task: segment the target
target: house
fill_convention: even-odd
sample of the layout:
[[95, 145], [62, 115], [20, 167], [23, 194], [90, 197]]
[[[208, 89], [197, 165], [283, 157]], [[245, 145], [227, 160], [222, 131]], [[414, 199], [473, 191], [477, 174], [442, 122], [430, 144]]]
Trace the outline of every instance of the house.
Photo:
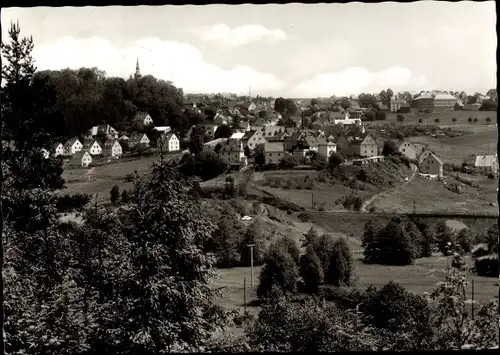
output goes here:
[[399, 112], [402, 113], [409, 113], [411, 108], [410, 109], [410, 105], [408, 103], [404, 103], [400, 105]]
[[150, 115], [146, 112], [137, 112], [134, 118], [134, 121], [144, 126], [154, 125], [153, 120]]
[[83, 147], [83, 144], [77, 139], [79, 138], [73, 138], [69, 140], [64, 144], [64, 154], [67, 155], [72, 155], [76, 153], [81, 151]]
[[462, 110], [464, 107], [464, 105], [462, 101], [463, 100], [457, 99], [456, 104], [455, 102], [454, 109], [457, 110]]
[[397, 151], [411, 160], [416, 160], [417, 156], [417, 148], [409, 141], [405, 139], [400, 139], [396, 141], [395, 142]]
[[245, 133], [245, 134], [241, 139], [244, 145], [244, 147], [246, 146], [251, 150], [255, 149], [256, 146], [260, 144], [264, 144], [266, 143], [266, 139], [262, 136], [262, 134], [260, 130], [250, 130]]
[[423, 94], [423, 95], [413, 99], [411, 103], [411, 106], [416, 109], [420, 111], [431, 110], [429, 111], [434, 111], [434, 98], [430, 95]]
[[268, 142], [284, 142], [285, 138], [289, 135], [285, 132], [284, 132], [278, 131], [280, 132], [275, 133], [275, 135], [270, 137], [266, 137], [265, 140]]
[[119, 139], [121, 141], [128, 141], [129, 139], [130, 138], [126, 135], [122, 135]]
[[63, 144], [61, 143], [54, 143], [51, 149], [52, 153], [53, 151], [53, 156], [57, 156], [64, 155], [65, 153], [65, 149]]
[[257, 110], [258, 108], [255, 102], [251, 102], [246, 108], [249, 112], [253, 112]]
[[162, 136], [170, 132], [171, 131], [171, 127], [169, 126], [156, 126], [158, 127], [154, 127], [154, 130], [158, 131], [160, 134]]
[[92, 157], [89, 153], [88, 151], [84, 150], [83, 151], [79, 151], [75, 153], [72, 157], [72, 163], [75, 165], [84, 167], [88, 167], [92, 162]]
[[470, 111], [478, 111], [481, 106], [481, 104], [475, 103], [473, 104], [466, 104], [463, 106], [463, 110]]
[[218, 125], [227, 125], [231, 123], [232, 123], [233, 120], [229, 113], [226, 114], [224, 113], [217, 112], [214, 118], [214, 123]]
[[220, 138], [204, 143], [203, 148], [205, 150], [215, 150], [215, 149], [219, 144], [224, 145], [228, 140], [228, 138]]
[[345, 136], [339, 136], [336, 140], [337, 148], [343, 151], [344, 152], [348, 152], [349, 150], [349, 143], [350, 143]]
[[278, 164], [283, 157], [284, 157], [286, 153], [285, 154], [284, 146], [282, 142], [268, 142], [264, 144], [264, 150], [265, 164]]
[[136, 132], [131, 135], [129, 141], [128, 139], [128, 144], [130, 148], [132, 148], [139, 145], [145, 146], [149, 146], [150, 142], [150, 141], [148, 137], [145, 133], [140, 133]]
[[114, 139], [115, 140], [109, 140], [104, 143], [104, 147], [102, 151], [103, 156], [110, 157], [119, 157], [123, 154], [123, 150], [121, 145], [118, 140]]
[[378, 155], [378, 145], [376, 141], [372, 137], [368, 134], [363, 137], [357, 137], [349, 144], [349, 148], [352, 153], [358, 156], [363, 157], [372, 157]]
[[219, 153], [219, 158], [224, 162], [230, 166], [231, 168], [235, 168], [239, 170], [242, 167], [247, 166], [248, 162], [244, 152], [243, 144], [241, 140], [233, 139], [229, 139], [222, 147]]
[[247, 120], [245, 121], [240, 121], [238, 125], [238, 130], [243, 131], [245, 132], [250, 130], [251, 128], [250, 122]]
[[172, 132], [169, 132], [163, 137], [158, 138], [157, 145], [157, 147], [168, 152], [176, 152], [180, 150], [180, 141], [176, 135]]
[[41, 148], [40, 151], [45, 159], [47, 159], [51, 156], [50, 155], [49, 151], [44, 148]]
[[419, 167], [420, 173], [425, 174], [441, 177], [443, 176], [443, 162], [432, 152], [427, 151], [423, 153], [422, 152], [423, 158], [419, 160]]
[[406, 104], [405, 100], [400, 99], [396, 98], [391, 98], [389, 102], [389, 110], [394, 113], [396, 112], [400, 112], [401, 106], [402, 104]]
[[296, 147], [299, 140], [303, 135], [303, 133], [299, 131], [294, 131], [296, 132], [289, 132], [287, 136], [284, 138], [283, 142], [285, 151], [289, 152], [293, 151]]
[[236, 132], [234, 133], [228, 138], [236, 140], [240, 140], [244, 137], [245, 133], [241, 132]]
[[457, 99], [453, 96], [449, 94], [436, 94], [434, 98], [434, 108], [440, 110], [449, 109], [453, 109], [456, 103], [457, 103]]
[[90, 139], [92, 138], [96, 138], [97, 135], [101, 135], [105, 136], [110, 139], [114, 138], [118, 138], [118, 133], [114, 128], [107, 124], [102, 124], [104, 125], [93, 126], [87, 133], [86, 138]]
[[97, 140], [85, 140], [83, 144], [83, 149], [88, 151], [91, 155], [98, 155], [102, 154], [102, 148], [100, 144], [99, 144]]
[[497, 155], [475, 155], [465, 161], [468, 167], [473, 167], [476, 172], [480, 174], [486, 175], [491, 173], [496, 175], [498, 172], [498, 160]]
[[379, 111], [384, 112], [389, 112], [389, 107], [386, 105], [382, 103], [378, 103], [377, 105], [379, 109]]
[[262, 136], [265, 138], [274, 136], [278, 133], [286, 132], [285, 131], [285, 127], [283, 126], [263, 126], [261, 129]]
[[337, 151], [337, 147], [335, 143], [333, 141], [329, 140], [321, 140], [318, 144], [318, 153], [327, 158], [332, 154]]
[[326, 145], [327, 143], [326, 139], [320, 137], [316, 137], [312, 135], [303, 134], [299, 139], [297, 142], [297, 148], [300, 149], [304, 149], [310, 151], [314, 151], [318, 152], [320, 144], [321, 145]]

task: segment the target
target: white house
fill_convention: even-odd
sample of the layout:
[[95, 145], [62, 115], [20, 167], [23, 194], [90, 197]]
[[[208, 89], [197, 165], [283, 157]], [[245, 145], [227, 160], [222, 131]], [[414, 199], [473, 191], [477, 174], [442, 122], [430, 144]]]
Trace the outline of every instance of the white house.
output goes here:
[[92, 157], [89, 153], [88, 151], [79, 151], [74, 154], [72, 158], [72, 163], [76, 165], [84, 167], [88, 167], [92, 162]]
[[162, 148], [162, 150], [164, 150], [168, 152], [176, 152], [180, 150], [180, 142], [178, 138], [173, 132], [168, 132], [165, 137], [162, 137], [158, 138], [157, 144], [158, 148]]
[[154, 125], [153, 120], [150, 115], [146, 112], [137, 112], [134, 118], [135, 121], [140, 124], [145, 125], [143, 126]]
[[233, 139], [229, 139], [226, 144], [223, 145], [219, 153], [220, 159], [232, 167], [237, 167], [238, 169], [242, 166], [248, 165], [247, 158], [244, 153], [243, 144], [241, 140]]
[[256, 146], [260, 144], [264, 144], [268, 141], [262, 136], [262, 134], [260, 130], [248, 130], [242, 138], [242, 140], [244, 144], [244, 146], [249, 146], [247, 147], [251, 150], [255, 149]]
[[102, 152], [103, 155], [109, 157], [119, 157], [123, 154], [123, 150], [121, 145], [118, 140], [114, 139], [116, 140], [109, 140], [105, 142], [103, 151]]
[[153, 128], [161, 134], [159, 135], [164, 135], [170, 132], [171, 131], [171, 127], [169, 126], [158, 126]]
[[264, 148], [265, 164], [278, 164], [283, 157], [285, 156], [285, 152], [283, 143], [281, 142], [269, 142], [264, 144]]
[[102, 154], [102, 148], [100, 144], [99, 144], [97, 140], [87, 140], [89, 141], [85, 141], [83, 145], [83, 149], [88, 150], [88, 152], [92, 155], [98, 155]]
[[69, 140], [64, 144], [64, 151], [66, 155], [72, 155], [76, 153], [81, 151], [83, 147], [83, 144], [77, 139], [79, 138], [73, 138]]
[[360, 118], [349, 118], [349, 112], [345, 112], [345, 114], [344, 118], [337, 119], [333, 119], [333, 124], [350, 125], [357, 125], [361, 127], [361, 132], [364, 133], [365, 133], [365, 129]]
[[135, 132], [137, 133], [133, 133], [128, 141], [128, 144], [130, 148], [139, 145], [149, 146], [150, 142], [150, 141], [148, 137], [145, 133], [139, 133]]
[[51, 151], [52, 151], [54, 156], [58, 156], [66, 154], [65, 153], [65, 149], [63, 144], [61, 143], [55, 143], [52, 147]]
[[318, 143], [318, 153], [328, 158], [331, 154], [337, 151], [337, 147], [335, 143], [329, 140], [325, 140], [327, 141], [322, 141]]

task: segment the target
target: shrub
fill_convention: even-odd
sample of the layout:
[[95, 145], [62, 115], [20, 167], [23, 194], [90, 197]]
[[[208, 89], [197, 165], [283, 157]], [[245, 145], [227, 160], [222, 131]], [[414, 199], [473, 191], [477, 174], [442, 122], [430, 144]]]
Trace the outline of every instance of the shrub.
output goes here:
[[457, 242], [463, 252], [468, 253], [470, 252], [475, 240], [475, 236], [472, 231], [468, 228], [463, 228], [458, 232], [457, 237]]
[[112, 203], [116, 203], [118, 200], [120, 196], [120, 191], [118, 186], [116, 185], [115, 185], [111, 188], [110, 193], [110, 199]]
[[323, 268], [321, 262], [314, 249], [312, 245], [308, 245], [305, 253], [300, 259], [300, 274], [304, 288], [304, 292], [311, 294], [316, 294], [320, 285], [324, 281], [324, 277]]
[[318, 294], [319, 298], [323, 299], [329, 302], [334, 302], [337, 307], [344, 310], [355, 309], [357, 305], [364, 301], [366, 297], [361, 291], [355, 288], [349, 287], [338, 287], [330, 285], [321, 285], [318, 290]]
[[456, 122], [457, 120], [454, 116], [452, 119], [452, 122]]
[[234, 197], [236, 193], [235, 181], [233, 176], [227, 176], [225, 180], [225, 186], [224, 191], [226, 195], [230, 197]]
[[440, 119], [439, 118], [435, 118], [434, 122], [437, 123], [441, 122], [440, 121]]
[[126, 174], [125, 179], [127, 182], [131, 182], [134, 181], [135, 177], [136, 179], [136, 175], [133, 173], [128, 173], [130, 174]]
[[486, 122], [489, 122], [487, 123], [491, 122], [491, 118], [490, 117], [486, 117]]
[[418, 123], [423, 123], [423, 121], [420, 117], [418, 120]]
[[474, 123], [478, 122], [478, 118], [476, 116], [473, 120]]
[[345, 209], [348, 210], [360, 211], [360, 210], [362, 206], [363, 202], [360, 196], [355, 194], [350, 194], [352, 195], [347, 196], [342, 200], [342, 204]]
[[287, 154], [279, 161], [278, 168], [283, 169], [289, 169], [293, 168], [298, 165], [299, 162], [298, 161], [295, 157], [289, 154]]
[[436, 227], [434, 238], [439, 251], [445, 256], [449, 255], [451, 251], [455, 249], [457, 244], [456, 235], [450, 227], [448, 227], [444, 221], [441, 221]]
[[397, 121], [399, 122], [403, 122], [405, 117], [403, 116], [405, 115], [399, 114], [397, 116]]
[[328, 161], [328, 168], [332, 170], [337, 168], [343, 161], [343, 159], [339, 153], [335, 152], [334, 152], [329, 156]]
[[261, 271], [259, 283], [257, 290], [258, 297], [262, 299], [270, 296], [272, 291], [275, 287], [285, 293], [295, 293], [297, 288], [297, 280], [299, 276], [299, 273], [297, 265], [292, 256], [281, 246], [274, 244], [270, 246], [268, 254], [266, 255], [265, 264]]
[[469, 124], [470, 123], [473, 121], [472, 117], [469, 117], [468, 120]]
[[215, 152], [211, 151], [203, 151], [195, 158], [196, 174], [204, 181], [209, 180], [214, 178], [222, 174], [227, 170], [227, 166], [218, 156]]
[[388, 140], [384, 141], [384, 147], [383, 145], [382, 155], [387, 156], [389, 156], [393, 154], [397, 151], [397, 147], [396, 143], [392, 140]]
[[125, 189], [123, 190], [122, 191], [121, 196], [121, 200], [124, 204], [125, 203], [129, 202], [130, 196], [129, 191]]
[[276, 241], [276, 245], [280, 247], [283, 247], [292, 257], [295, 262], [299, 265], [300, 259], [300, 251], [298, 247], [296, 242], [288, 236], [283, 236], [283, 237]]

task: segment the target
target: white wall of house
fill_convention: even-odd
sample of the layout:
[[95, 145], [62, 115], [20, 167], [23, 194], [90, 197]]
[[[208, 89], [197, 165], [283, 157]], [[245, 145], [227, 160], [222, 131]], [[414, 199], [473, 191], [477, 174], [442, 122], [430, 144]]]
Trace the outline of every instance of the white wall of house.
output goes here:
[[170, 138], [168, 143], [168, 147], [167, 148], [169, 152], [173, 152], [181, 150], [180, 149], [180, 144], [179, 140], [175, 134], [173, 134]]
[[265, 155], [265, 164], [278, 164], [283, 157], [285, 156], [285, 152], [284, 151], [282, 152], [265, 152], [264, 157]]
[[96, 141], [95, 141], [90, 148], [89, 152], [90, 152], [91, 155], [98, 155], [102, 154], [102, 149], [98, 142]]
[[58, 144], [60, 145], [57, 145], [54, 151], [54, 154], [52, 155], [57, 156], [64, 155], [65, 152], [63, 144]]

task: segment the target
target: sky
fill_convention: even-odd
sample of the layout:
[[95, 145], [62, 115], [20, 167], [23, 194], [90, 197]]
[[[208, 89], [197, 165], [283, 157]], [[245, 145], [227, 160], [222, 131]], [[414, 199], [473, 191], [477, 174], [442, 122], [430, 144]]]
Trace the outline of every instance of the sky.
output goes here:
[[127, 77], [134, 72], [137, 58], [143, 75], [151, 74], [159, 79], [171, 81], [187, 93], [207, 93], [228, 92], [266, 96], [278, 96], [299, 98], [341, 96], [362, 93], [374, 93], [389, 88], [395, 91], [447, 90], [483, 93], [496, 86], [496, 19], [495, 2], [440, 2], [425, 1], [410, 3], [380, 3], [256, 5], [152, 6], [125, 7], [119, 6], [71, 8], [73, 7], [2, 8], [2, 41], [7, 41], [7, 28], [10, 21], [19, 21], [22, 36], [32, 35], [35, 43], [34, 56], [38, 70], [89, 67], [97, 67], [111, 76]]

